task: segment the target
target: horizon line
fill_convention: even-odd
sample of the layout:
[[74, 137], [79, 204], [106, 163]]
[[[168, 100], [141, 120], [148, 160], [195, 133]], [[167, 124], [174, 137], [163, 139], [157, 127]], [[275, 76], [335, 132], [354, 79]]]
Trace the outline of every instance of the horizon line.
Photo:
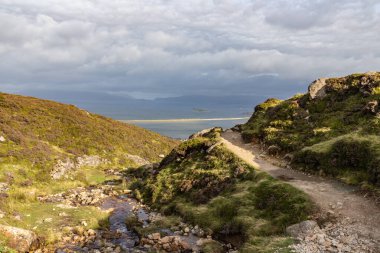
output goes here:
[[232, 120], [239, 120], [248, 119], [251, 117], [234, 117], [230, 118], [189, 118], [169, 119], [145, 119], [125, 120], [118, 120], [127, 123], [145, 123], [143, 122], [150, 123], [155, 123], [174, 122], [187, 122], [206, 121], [213, 121]]

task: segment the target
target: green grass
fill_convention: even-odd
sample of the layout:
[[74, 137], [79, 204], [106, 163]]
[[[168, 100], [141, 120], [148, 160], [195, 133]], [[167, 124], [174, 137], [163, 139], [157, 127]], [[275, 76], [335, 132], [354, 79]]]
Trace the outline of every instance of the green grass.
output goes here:
[[[160, 160], [159, 154], [167, 154], [178, 142], [142, 128], [120, 122], [82, 110], [72, 105], [68, 105], [35, 98], [0, 93], [0, 135], [5, 138], [6, 142], [0, 142], [0, 182], [9, 184], [8, 197], [0, 200], [0, 210], [6, 213], [5, 218], [1, 219], [0, 223], [33, 230], [41, 237], [45, 238], [45, 243], [51, 243], [59, 239], [65, 226], [75, 226], [80, 225], [81, 220], [86, 220], [89, 228], [95, 228], [104, 223], [107, 215], [94, 207], [80, 207], [73, 209], [62, 210], [53, 204], [41, 203], [37, 200], [37, 196], [53, 194], [81, 186], [95, 185], [114, 178], [105, 174], [108, 169], [121, 170], [137, 165], [128, 158], [128, 154], [137, 155], [149, 161], [156, 162]], [[86, 155], [96, 155], [108, 162], [95, 167], [85, 166], [67, 173], [68, 179], [52, 180], [50, 173], [58, 160], [70, 159], [74, 161], [79, 157]], [[52, 222], [41, 222], [46, 218], [52, 218]], [[15, 215], [21, 215], [21, 221], [14, 219]], [[59, 212], [65, 212], [67, 217], [59, 216]], [[7, 243], [0, 240], [0, 246]], [[0, 251], [5, 251], [4, 247], [0, 247]]]
[[[305, 168], [317, 172], [321, 170], [325, 173], [336, 177], [353, 184], [366, 185], [370, 184], [374, 187], [380, 187], [380, 173], [376, 166], [378, 154], [377, 146], [380, 135], [380, 121], [379, 117], [364, 110], [369, 101], [379, 101], [380, 73], [374, 75], [356, 74], [345, 77], [327, 79], [327, 95], [323, 98], [311, 99], [309, 94], [299, 95], [283, 101], [272, 99], [267, 100], [263, 104], [256, 106], [255, 111], [247, 123], [242, 126], [242, 136], [247, 142], [258, 141], [267, 145], [277, 145], [284, 154], [292, 152], [306, 159], [300, 159], [292, 166]], [[344, 158], [339, 156], [339, 152], [345, 156], [350, 155], [351, 158], [360, 155], [362, 160], [366, 160], [366, 153], [372, 154], [370, 160], [363, 169], [363, 164], [342, 164]], [[327, 160], [335, 158], [340, 159], [339, 164], [327, 164]], [[349, 153], [339, 148], [340, 143], [345, 148], [350, 147], [354, 149]], [[366, 138], [364, 142], [359, 138]], [[368, 150], [364, 147], [368, 143]]]
[[[98, 228], [103, 224], [105, 224], [108, 216], [108, 214], [95, 207], [81, 207], [69, 209], [58, 207], [54, 204], [34, 202], [23, 203], [16, 201], [7, 204], [10, 210], [14, 210], [22, 217], [21, 221], [15, 220], [12, 216], [8, 216], [2, 219], [2, 224], [14, 226], [30, 230], [35, 231], [44, 242], [44, 243], [49, 244], [55, 242], [60, 239], [64, 230], [63, 228], [69, 226], [69, 227], [80, 226], [82, 220], [85, 220], [88, 224], [87, 228]], [[58, 216], [62, 212], [67, 213], [66, 217]], [[48, 218], [52, 218], [52, 222], [45, 222], [43, 221]]]
[[[151, 171], [142, 168], [130, 171], [130, 176], [136, 178], [129, 186], [137, 192], [141, 199], [168, 215], [178, 215], [188, 222], [202, 227], [206, 233], [229, 238], [237, 237], [242, 239], [239, 245], [241, 252], [254, 252], [249, 250], [253, 249], [257, 252], [286, 252], [285, 247], [293, 242], [284, 235], [285, 228], [290, 225], [305, 220], [313, 211], [313, 206], [305, 194], [289, 185], [274, 179], [262, 172], [257, 171], [221, 145], [207, 152], [210, 146], [218, 142], [218, 136], [197, 138], [182, 144], [170, 154], [168, 158], [162, 162], [156, 175]], [[206, 252], [217, 250], [218, 245], [207, 245]]]

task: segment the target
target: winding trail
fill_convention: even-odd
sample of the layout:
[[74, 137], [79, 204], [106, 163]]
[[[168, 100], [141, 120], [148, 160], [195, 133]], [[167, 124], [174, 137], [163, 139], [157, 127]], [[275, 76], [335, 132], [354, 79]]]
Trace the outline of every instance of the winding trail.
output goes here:
[[235, 154], [249, 164], [259, 169], [268, 173], [272, 176], [286, 182], [308, 194], [313, 201], [325, 212], [332, 211], [336, 214], [339, 220], [349, 220], [349, 230], [353, 233], [357, 233], [359, 238], [369, 239], [375, 242], [376, 250], [370, 252], [379, 252], [380, 242], [380, 207], [374, 203], [373, 199], [368, 199], [357, 193], [356, 188], [346, 185], [335, 180], [312, 175], [308, 175], [302, 172], [277, 166], [276, 164], [281, 164], [281, 161], [274, 158], [268, 158], [261, 155], [263, 152], [257, 145], [247, 144], [242, 140], [240, 133], [229, 131], [222, 133], [222, 141], [225, 146]]

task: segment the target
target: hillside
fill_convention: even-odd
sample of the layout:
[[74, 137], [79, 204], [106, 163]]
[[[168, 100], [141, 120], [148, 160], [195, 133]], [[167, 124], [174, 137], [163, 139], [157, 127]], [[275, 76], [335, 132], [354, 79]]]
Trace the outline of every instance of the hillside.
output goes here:
[[[56, 206], [38, 201], [43, 196], [69, 190], [78, 187], [85, 187], [98, 184], [114, 178], [118, 171], [134, 166], [160, 161], [162, 156], [168, 153], [178, 142], [142, 128], [120, 122], [79, 109], [74, 106], [28, 97], [0, 93], [0, 224], [20, 227], [28, 229], [34, 228], [38, 235], [45, 238], [47, 243], [55, 240], [63, 226], [79, 224], [85, 217], [92, 217], [88, 227], [97, 227], [106, 214], [102, 213], [95, 207], [86, 206], [66, 211], [67, 217], [60, 217]], [[45, 218], [52, 222], [42, 223]]]
[[366, 188], [380, 187], [380, 151], [379, 147], [380, 139], [380, 109], [379, 105], [380, 93], [380, 72], [370, 72], [362, 74], [355, 74], [338, 78], [318, 79], [310, 85], [308, 93], [297, 95], [287, 100], [269, 99], [256, 107], [254, 113], [247, 123], [241, 126], [242, 135], [246, 142], [260, 143], [267, 147], [270, 153], [278, 155], [282, 154], [292, 161], [292, 166], [304, 170], [336, 177], [347, 183], [360, 185]]
[[[289, 252], [288, 245], [293, 243], [292, 239], [285, 235], [285, 228], [290, 225], [307, 219], [313, 210], [313, 206], [305, 194], [289, 185], [273, 178], [264, 172], [258, 170], [239, 158], [223, 145], [220, 135], [222, 132], [220, 128], [215, 128], [210, 131], [195, 135], [177, 147], [162, 161], [158, 167], [141, 167], [127, 172], [131, 180], [130, 187], [135, 192], [135, 196], [166, 214], [179, 216], [191, 224], [199, 226], [205, 230], [207, 234], [226, 243], [230, 243], [241, 252]], [[226, 248], [213, 244], [203, 248], [203, 252], [215, 253], [230, 252]]]

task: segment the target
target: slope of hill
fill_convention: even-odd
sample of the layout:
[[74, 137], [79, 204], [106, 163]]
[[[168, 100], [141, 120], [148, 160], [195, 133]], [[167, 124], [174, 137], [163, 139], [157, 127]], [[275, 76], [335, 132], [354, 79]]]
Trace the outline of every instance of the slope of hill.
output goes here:
[[[178, 142], [142, 128], [126, 124], [84, 111], [73, 106], [29, 97], [0, 93], [0, 223], [30, 229], [34, 228], [39, 235], [46, 237], [54, 237], [61, 225], [73, 225], [77, 224], [86, 217], [91, 217], [93, 223], [88, 227], [96, 227], [98, 222], [106, 216], [95, 207], [82, 207], [67, 211], [67, 218], [59, 216], [55, 206], [37, 200], [42, 196], [64, 191], [77, 187], [83, 187], [100, 183], [113, 178], [114, 171], [120, 171], [132, 166], [159, 161], [163, 155], [167, 154]], [[41, 222], [47, 218], [49, 222]], [[48, 241], [55, 238], [47, 238]]]
[[[288, 245], [294, 242], [284, 233], [287, 226], [307, 219], [313, 210], [311, 202], [305, 194], [289, 185], [273, 178], [264, 172], [261, 172], [238, 157], [223, 145], [220, 137], [221, 129], [217, 128], [207, 132], [195, 135], [189, 140], [182, 143], [165, 158], [157, 168], [142, 167], [129, 171], [129, 176], [133, 179], [130, 186], [135, 192], [136, 196], [167, 214], [178, 215], [194, 225], [199, 225], [210, 235], [225, 242], [230, 242], [242, 252], [289, 252]], [[226, 249], [221, 249], [211, 248], [202, 252], [230, 252]]]
[[333, 176], [339, 178], [348, 183], [361, 185], [367, 187], [380, 186], [380, 151], [378, 143], [380, 143], [380, 72], [371, 72], [362, 74], [355, 74], [340, 78], [318, 79], [310, 85], [308, 93], [297, 95], [287, 100], [269, 99], [256, 107], [255, 111], [249, 121], [241, 127], [242, 135], [247, 142], [259, 142], [269, 147], [270, 152], [278, 154], [294, 153], [286, 157], [293, 157], [292, 162], [294, 166], [304, 170], [316, 172]]

